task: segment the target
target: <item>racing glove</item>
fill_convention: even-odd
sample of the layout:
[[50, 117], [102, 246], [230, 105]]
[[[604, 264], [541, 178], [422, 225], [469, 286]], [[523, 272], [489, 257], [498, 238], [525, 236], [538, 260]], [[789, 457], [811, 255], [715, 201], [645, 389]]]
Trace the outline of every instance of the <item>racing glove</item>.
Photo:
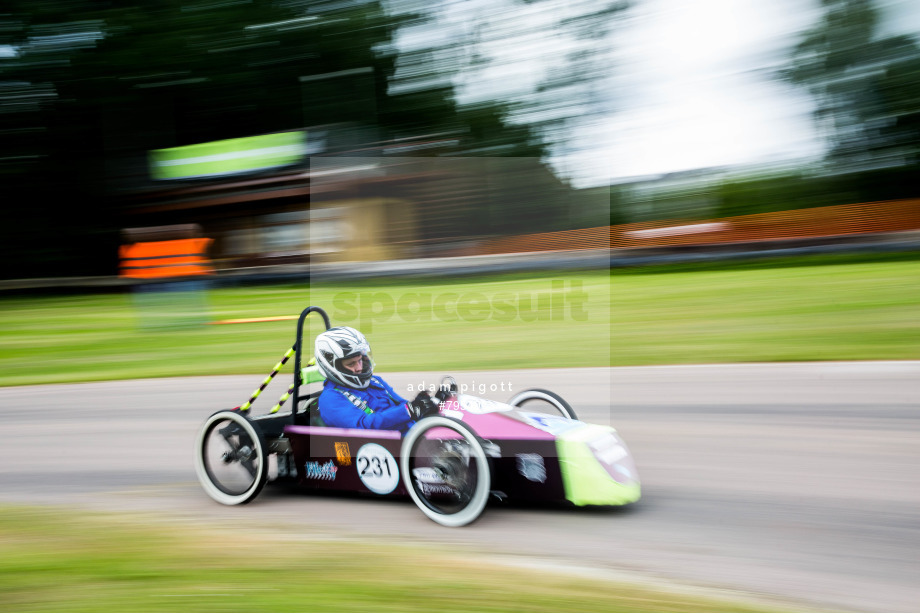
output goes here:
[[427, 391], [422, 391], [417, 395], [415, 399], [407, 404], [407, 410], [410, 418], [416, 421], [428, 416], [438, 414], [439, 410], [439, 406], [429, 395]]
[[435, 395], [436, 399], [441, 402], [445, 401], [453, 395], [453, 391], [446, 386], [440, 386], [438, 390]]

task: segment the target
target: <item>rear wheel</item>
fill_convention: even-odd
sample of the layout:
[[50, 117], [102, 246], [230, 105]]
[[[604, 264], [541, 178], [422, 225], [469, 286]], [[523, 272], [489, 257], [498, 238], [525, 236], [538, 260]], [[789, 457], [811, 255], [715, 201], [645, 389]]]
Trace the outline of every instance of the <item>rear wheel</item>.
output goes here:
[[523, 408], [524, 404], [528, 404], [527, 410], [543, 413], [560, 413], [562, 416], [573, 420], [577, 420], [576, 413], [572, 406], [556, 393], [542, 389], [531, 389], [520, 392], [509, 400], [508, 404], [516, 407]]
[[440, 416], [433, 416], [419, 421], [407, 434], [401, 448], [401, 469], [406, 487], [412, 499], [426, 516], [444, 526], [457, 527], [471, 523], [480, 516], [488, 500], [490, 490], [491, 476], [488, 460], [481, 444], [475, 434], [461, 422]]
[[240, 412], [227, 410], [215, 413], [208, 418], [199, 433], [196, 446], [196, 469], [200, 482], [209, 496], [224, 505], [235, 505], [249, 502], [257, 496], [267, 481], [268, 467], [265, 440], [259, 428]]

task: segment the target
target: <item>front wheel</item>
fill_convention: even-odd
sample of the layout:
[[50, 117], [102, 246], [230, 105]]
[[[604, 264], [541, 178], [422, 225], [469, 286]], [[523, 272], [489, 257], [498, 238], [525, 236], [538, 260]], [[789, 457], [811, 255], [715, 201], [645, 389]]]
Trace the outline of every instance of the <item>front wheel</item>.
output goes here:
[[507, 404], [517, 407], [522, 408], [525, 403], [531, 402], [531, 408], [544, 413], [547, 411], [556, 411], [566, 418], [577, 420], [576, 412], [569, 403], [556, 393], [542, 389], [531, 389], [520, 392], [509, 400]]
[[203, 488], [210, 497], [224, 505], [235, 505], [247, 503], [257, 496], [267, 481], [268, 467], [265, 440], [259, 428], [240, 412], [225, 409], [210, 416], [200, 430], [196, 446], [196, 470]]
[[476, 520], [484, 510], [490, 493], [491, 475], [488, 460], [479, 439], [464, 423], [441, 416], [433, 416], [421, 420], [409, 431], [401, 446], [401, 469], [404, 482], [411, 498], [426, 516], [443, 526], [456, 527], [463, 526]]

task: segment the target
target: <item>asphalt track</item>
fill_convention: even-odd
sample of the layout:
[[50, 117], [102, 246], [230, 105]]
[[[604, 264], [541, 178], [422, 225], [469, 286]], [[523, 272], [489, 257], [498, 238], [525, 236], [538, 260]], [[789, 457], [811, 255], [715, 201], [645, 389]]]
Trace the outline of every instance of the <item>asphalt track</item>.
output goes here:
[[[269, 488], [251, 505], [229, 508], [211, 502], [198, 485], [193, 470], [193, 443], [199, 424], [211, 412], [240, 404], [263, 376], [166, 379], [0, 389], [0, 407], [5, 463], [0, 464], [0, 500], [7, 503], [34, 503], [132, 512], [174, 520], [271, 529], [297, 536], [435, 544], [552, 574], [564, 570], [596, 576], [698, 587], [731, 597], [765, 599], [777, 609], [853, 611], [920, 611], [920, 362], [881, 362], [510, 371], [503, 373], [457, 373], [459, 382], [485, 397], [506, 400], [511, 393], [529, 387], [551, 388], [569, 399], [585, 421], [614, 424], [633, 451], [643, 482], [643, 500], [623, 509], [525, 508], [493, 503], [479, 521], [463, 529], [446, 529], [429, 521], [408, 501], [313, 495]], [[388, 375], [397, 390], [435, 382], [439, 374]], [[270, 404], [281, 394], [283, 382], [265, 391]]]

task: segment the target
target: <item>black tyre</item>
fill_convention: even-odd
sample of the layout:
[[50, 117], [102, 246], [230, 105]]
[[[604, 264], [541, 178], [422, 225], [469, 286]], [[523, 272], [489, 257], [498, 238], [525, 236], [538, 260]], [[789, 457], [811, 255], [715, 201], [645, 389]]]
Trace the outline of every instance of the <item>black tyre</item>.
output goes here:
[[265, 441], [259, 427], [238, 411], [225, 410], [216, 413], [208, 418], [199, 433], [196, 445], [196, 470], [203, 488], [210, 497], [224, 505], [235, 505], [247, 503], [257, 496], [267, 481], [268, 467]]
[[419, 421], [404, 438], [401, 449], [401, 469], [405, 485], [412, 499], [425, 515], [441, 525], [452, 527], [464, 526], [476, 520], [484, 510], [490, 493], [491, 475], [488, 459], [478, 438], [463, 422], [440, 416], [432, 416]]
[[532, 405], [527, 409], [546, 413], [556, 411], [564, 417], [574, 420], [578, 420], [575, 410], [562, 397], [555, 393], [544, 389], [528, 389], [517, 394], [508, 401], [509, 405], [523, 408], [524, 403], [529, 403]]

